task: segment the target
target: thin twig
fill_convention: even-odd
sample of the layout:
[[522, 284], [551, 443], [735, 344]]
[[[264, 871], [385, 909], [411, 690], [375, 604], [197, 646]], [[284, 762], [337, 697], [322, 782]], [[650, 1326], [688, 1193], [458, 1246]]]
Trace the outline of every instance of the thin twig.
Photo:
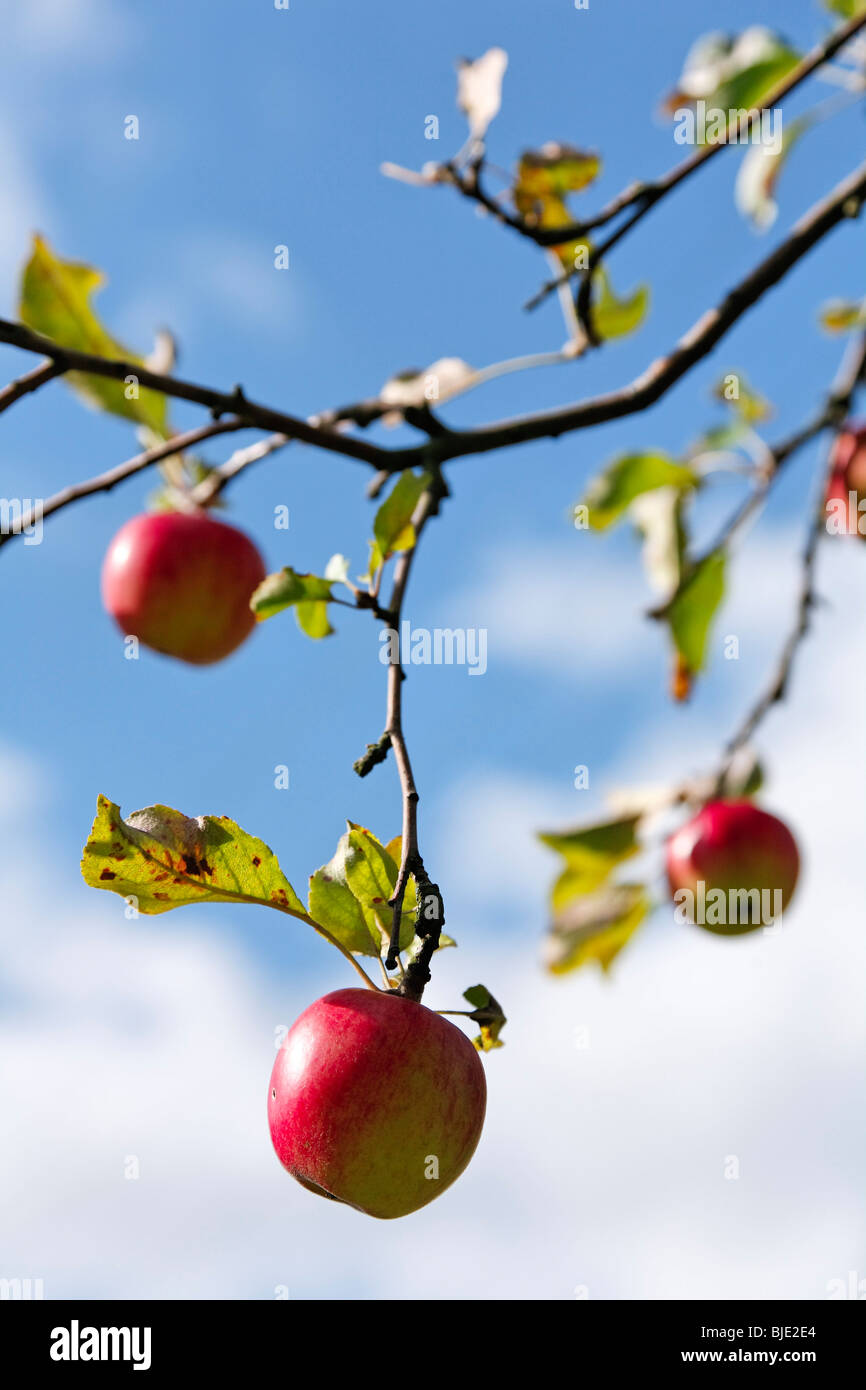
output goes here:
[[668, 354], [655, 360], [639, 377], [615, 391], [566, 407], [501, 421], [466, 431], [454, 431], [441, 440], [435, 439], [423, 446], [401, 451], [392, 470], [388, 453], [381, 467], [393, 471], [478, 454], [542, 438], [555, 437], [639, 412], [654, 404], [714, 348], [734, 324], [796, 265], [826, 235], [842, 221], [859, 216], [866, 194], [866, 164], [861, 165], [807, 212], [794, 226], [787, 237], [712, 309], [705, 312]]
[[794, 624], [785, 641], [774, 672], [769, 682], [735, 733], [725, 746], [724, 756], [717, 778], [715, 796], [723, 785], [737, 753], [749, 742], [758, 726], [772, 707], [783, 699], [787, 689], [795, 657], [800, 645], [810, 628], [812, 611], [817, 599], [814, 584], [815, 563], [819, 541], [826, 527], [825, 491], [829, 473], [822, 476], [819, 500], [809, 527], [802, 559], [801, 580]]
[[196, 505], [204, 507], [211, 503], [237, 475], [253, 464], [281, 449], [291, 442], [287, 436], [282, 434], [273, 434], [258, 442], [234, 452], [226, 462], [212, 470], [205, 479], [192, 490], [191, 499]]
[[[810, 629], [812, 612], [817, 601], [815, 586], [815, 566], [819, 542], [826, 531], [826, 500], [827, 488], [834, 465], [832, 448], [820, 479], [818, 498], [808, 530], [802, 558], [801, 579], [794, 623], [784, 643], [771, 679], [725, 746], [724, 757], [716, 778], [716, 790], [722, 787], [736, 755], [747, 744], [766, 715], [786, 694], [795, 658], [800, 645]], [[789, 440], [789, 453], [829, 425], [838, 431], [842, 427], [856, 392], [866, 381], [866, 334], [848, 352], [823, 412], [817, 420]]]
[[405, 678], [399, 647], [399, 632], [403, 603], [414, 556], [420, 535], [430, 517], [438, 512], [440, 502], [445, 493], [445, 487], [440, 475], [436, 474], [420, 498], [412, 519], [416, 545], [400, 554], [396, 563], [389, 607], [393, 626], [398, 634], [397, 650], [392, 652], [388, 673], [386, 734], [389, 738], [401, 784], [403, 808], [401, 861], [394, 893], [389, 904], [392, 909], [392, 926], [386, 965], [390, 969], [396, 967], [403, 902], [410, 875], [415, 875], [416, 883], [424, 868], [418, 848], [417, 819], [418, 792], [415, 782], [402, 725], [402, 685]]
[[[135, 365], [62, 349], [21, 326], [0, 319], [0, 340], [43, 355], [56, 354], [57, 365], [117, 379], [136, 372], [143, 386], [234, 413], [228, 428], [242, 428], [245, 423], [267, 428], [276, 420], [278, 433], [371, 462], [377, 467], [372, 486], [378, 492], [388, 475], [415, 467], [438, 466], [450, 459], [483, 453], [542, 438], [555, 437], [639, 412], [654, 404], [722, 339], [729, 329], [773, 286], [832, 229], [845, 219], [859, 216], [866, 193], [866, 168], [863, 164], [797, 222], [786, 239], [711, 310], [706, 312], [667, 355], [657, 359], [640, 376], [616, 391], [563, 408], [510, 419], [465, 431], [451, 431], [431, 437], [424, 445], [389, 451], [343, 435], [329, 426], [313, 426], [246, 401], [242, 394], [231, 396], [147, 371]], [[151, 451], [90, 482], [63, 491], [45, 505], [54, 511], [79, 497], [104, 488], [156, 460]], [[194, 431], [177, 439], [200, 440], [212, 432], [207, 426], [204, 434]]]
[[759, 470], [759, 483], [725, 524], [714, 542], [709, 545], [696, 565], [725, 546], [763, 506], [770, 491], [787, 462], [803, 447], [820, 434], [829, 429], [838, 429], [850, 409], [853, 398], [862, 381], [866, 365], [866, 337], [854, 342], [846, 352], [836, 378], [821, 408], [812, 419], [778, 444], [767, 449], [766, 460]]
[[12, 382], [0, 391], [0, 414], [22, 397], [35, 391], [51, 380], [62, 374], [64, 369], [54, 361], [49, 360]]
[[386, 452], [374, 445], [338, 431], [310, 424], [304, 420], [247, 399], [239, 385], [233, 392], [220, 391], [148, 369], [143, 364], [108, 358], [64, 347], [20, 324], [0, 318], [0, 341], [49, 358], [64, 371], [73, 370], [117, 380], [135, 377], [140, 387], [205, 406], [216, 417], [231, 416], [250, 426], [284, 434], [289, 437], [378, 467]]
[[237, 418], [211, 422], [207, 425], [174, 436], [160, 444], [89, 480], [67, 487], [43, 502], [35, 504], [13, 532], [0, 533], [0, 547], [12, 539], [14, 535], [25, 533], [30, 526], [57, 511], [85, 497], [109, 490], [125, 479], [172, 455], [180, 453], [209, 438], [246, 428], [245, 423]]
[[509, 214], [484, 192], [480, 182], [480, 171], [474, 170], [471, 177], [462, 177], [457, 170], [445, 165], [451, 181], [464, 196], [477, 202], [500, 222], [540, 246], [547, 247], [583, 239], [589, 232], [607, 224], [621, 213], [637, 204], [636, 215], [629, 220], [629, 228], [641, 220], [659, 201], [728, 145], [748, 135], [764, 110], [774, 107], [837, 52], [866, 25], [866, 14], [860, 14], [830, 33], [824, 41], [813, 48], [763, 99], [760, 106], [750, 108], [736, 123], [729, 136], [727, 126], [723, 138], [701, 147], [657, 180], [632, 183], [593, 217], [557, 228], [534, 226], [523, 219]]

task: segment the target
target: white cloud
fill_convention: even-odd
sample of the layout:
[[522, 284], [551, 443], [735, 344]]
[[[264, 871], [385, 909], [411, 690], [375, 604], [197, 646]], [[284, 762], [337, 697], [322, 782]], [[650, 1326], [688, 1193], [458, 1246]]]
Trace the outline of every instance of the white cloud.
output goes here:
[[[460, 613], [462, 622], [487, 626], [489, 660], [550, 672], [571, 683], [577, 678], [587, 684], [622, 680], [625, 668], [634, 675], [655, 672], [659, 683], [667, 680], [669, 641], [663, 627], [643, 616], [658, 600], [645, 583], [636, 546], [630, 564], [612, 548], [607, 537], [578, 530], [565, 541], [533, 548], [521, 543], [493, 548], [479, 561], [483, 576], [478, 584], [447, 599], [448, 614]], [[768, 612], [777, 607], [781, 621], [796, 582], [797, 537], [770, 529], [745, 546], [730, 569], [730, 593], [716, 626], [717, 642], [711, 657], [717, 670], [723, 635], [738, 634], [744, 654], [765, 638]]]
[[642, 592], [637, 560], [630, 575], [620, 560], [611, 559], [599, 537], [576, 532], [571, 543], [533, 548], [523, 545], [492, 550], [480, 561], [486, 575], [478, 585], [448, 600], [448, 614], [459, 614], [462, 624], [487, 627], [489, 661], [540, 667], [573, 680], [576, 673], [591, 671], [601, 679], [618, 672], [625, 647], [636, 662], [649, 657], [656, 635], [652, 626], [640, 618], [642, 596], [646, 607], [651, 600]]
[[[442, 799], [464, 810], [449, 832], [434, 827], [431, 861], [464, 911], [459, 950], [442, 954], [429, 1003], [446, 1007], [479, 978], [499, 995], [510, 1017], [507, 1048], [485, 1059], [491, 1100], [485, 1137], [467, 1173], [444, 1198], [405, 1221], [380, 1223], [308, 1195], [280, 1171], [267, 1138], [265, 1100], [274, 1026], [289, 1021], [316, 994], [345, 982], [342, 966], [311, 946], [313, 970], [277, 989], [255, 970], [228, 924], [243, 929], [242, 914], [222, 907], [127, 923], [118, 900], [93, 894], [70, 908], [40, 859], [39, 824], [8, 804], [0, 842], [4, 888], [0, 986], [0, 1107], [13, 1129], [0, 1154], [2, 1276], [44, 1278], [47, 1296], [271, 1297], [280, 1283], [295, 1297], [423, 1296], [568, 1299], [584, 1284], [593, 1298], [825, 1297], [827, 1282], [859, 1266], [863, 1142], [853, 1118], [864, 1072], [862, 802], [864, 617], [840, 610], [822, 614], [800, 664], [790, 712], [776, 712], [766, 734], [773, 770], [773, 803], [796, 823], [808, 868], [785, 927], [770, 935], [724, 941], [658, 916], [624, 954], [611, 980], [589, 972], [554, 982], [537, 968], [538, 903], [553, 864], [524, 834], [564, 804], [541, 785], [502, 775]], [[684, 755], [676, 723], [633, 729], [630, 766], [641, 748], [661, 766]], [[862, 553], [839, 547], [825, 564], [825, 588], [842, 592], [859, 580]], [[502, 896], [482, 891], [495, 880], [525, 913], [523, 931], [498, 932]], [[38, 778], [17, 755], [4, 771], [38, 801]], [[779, 615], [756, 589], [767, 649]], [[142, 1163], [139, 1181], [123, 1180], [124, 1159], [134, 1153]], [[740, 1160], [739, 1180], [723, 1177], [730, 1155]], [[483, 889], [471, 895], [466, 880], [469, 862]], [[576, 1027], [588, 1028], [589, 1047], [576, 1047]]]
[[127, 50], [135, 33], [135, 25], [129, 11], [108, 0], [28, 0], [25, 5], [12, 0], [3, 0], [0, 7], [4, 32], [10, 52], [32, 55], [43, 62], [75, 59], [77, 64], [95, 64], [114, 59]]
[[282, 333], [299, 332], [300, 288], [298, 276], [291, 268], [275, 269], [276, 246], [283, 243], [279, 233], [270, 241], [253, 242], [248, 239], [206, 232], [191, 241], [181, 249], [182, 274], [181, 283], [187, 294], [194, 293], [220, 306], [230, 319], [249, 327], [280, 328]]

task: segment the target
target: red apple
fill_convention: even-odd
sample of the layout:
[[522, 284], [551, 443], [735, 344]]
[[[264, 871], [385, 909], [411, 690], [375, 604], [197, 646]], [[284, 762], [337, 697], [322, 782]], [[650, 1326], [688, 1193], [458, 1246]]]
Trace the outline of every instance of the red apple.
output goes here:
[[836, 436], [831, 456], [832, 470], [826, 498], [828, 520], [834, 532], [859, 535], [866, 540], [866, 424], [850, 424]]
[[719, 800], [710, 802], [670, 837], [667, 847], [667, 873], [671, 892], [686, 918], [720, 935], [738, 935], [771, 922], [787, 907], [794, 891], [800, 866], [796, 842], [784, 822], [746, 800]]
[[125, 524], [111, 542], [102, 569], [102, 592], [104, 604], [125, 635], [133, 635], [150, 648], [193, 664], [210, 664], [230, 655], [246, 638], [256, 623], [249, 604], [252, 593], [265, 576], [264, 564], [254, 544], [244, 533], [204, 512], [169, 512], [139, 515]]
[[268, 1109], [271, 1138], [281, 1163], [306, 1188], [380, 1218], [398, 1218], [426, 1205], [453, 1183], [469, 1163], [480, 1136], [486, 1107], [486, 1079], [478, 1053], [464, 1033], [440, 1015], [409, 999], [361, 988], [334, 991], [311, 1005], [295, 1022], [281, 1046], [271, 1075]]

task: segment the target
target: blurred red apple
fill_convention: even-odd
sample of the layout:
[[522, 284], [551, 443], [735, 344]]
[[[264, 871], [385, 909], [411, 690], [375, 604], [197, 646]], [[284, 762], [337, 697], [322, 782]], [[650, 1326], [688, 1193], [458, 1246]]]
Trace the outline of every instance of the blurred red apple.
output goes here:
[[831, 473], [826, 496], [828, 526], [834, 533], [857, 534], [866, 540], [866, 424], [850, 423], [835, 439], [831, 456]]
[[737, 935], [770, 923], [786, 908], [794, 892], [799, 870], [799, 853], [793, 836], [782, 821], [746, 800], [719, 800], [710, 802], [670, 837], [667, 847], [667, 873], [671, 891], [685, 918], [721, 935]]
[[210, 664], [226, 657], [246, 639], [256, 622], [248, 604], [253, 592], [265, 576], [264, 562], [252, 541], [242, 532], [202, 511], [191, 513], [173, 511], [139, 515], [125, 524], [111, 542], [102, 569], [103, 603], [124, 634], [137, 636], [147, 647], [193, 664]]
[[316, 1001], [298, 1018], [283, 1042], [271, 1075], [268, 1114], [272, 1142], [282, 1164], [304, 1187], [380, 1218], [398, 1218], [426, 1205], [453, 1183], [469, 1163], [480, 1136], [486, 1107], [486, 1081], [479, 1055], [465, 1034], [440, 1015], [407, 998], [361, 989], [341, 989]]

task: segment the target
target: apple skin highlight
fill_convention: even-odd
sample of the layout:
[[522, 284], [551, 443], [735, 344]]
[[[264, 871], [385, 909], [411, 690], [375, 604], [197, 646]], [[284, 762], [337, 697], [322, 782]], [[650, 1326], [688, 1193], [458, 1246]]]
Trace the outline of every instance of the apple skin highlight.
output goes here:
[[486, 1078], [476, 1048], [459, 1028], [423, 1005], [400, 996], [350, 988], [333, 992], [315, 1002], [297, 1019], [284, 1040], [273, 1067], [268, 1098], [268, 1119], [273, 1146], [282, 1164], [303, 1186], [383, 1220], [403, 1216], [429, 1203], [459, 1177], [471, 1159], [480, 1138], [486, 1107]]

